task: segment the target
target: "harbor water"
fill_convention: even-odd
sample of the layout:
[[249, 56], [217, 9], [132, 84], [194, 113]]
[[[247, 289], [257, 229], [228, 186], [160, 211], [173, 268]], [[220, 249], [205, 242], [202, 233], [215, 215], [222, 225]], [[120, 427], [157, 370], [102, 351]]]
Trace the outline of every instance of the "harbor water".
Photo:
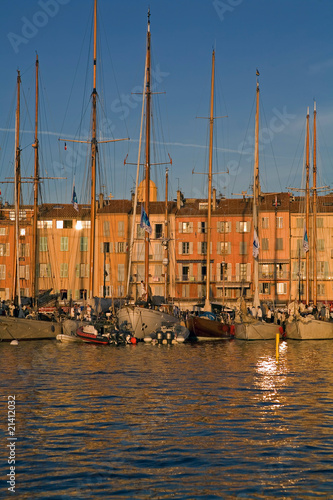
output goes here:
[[[294, 499], [333, 498], [333, 341], [282, 342], [277, 363], [275, 341], [229, 341], [176, 345], [156, 345], [100, 346], [85, 344], [64, 345], [56, 341], [21, 342], [16, 346], [0, 343], [1, 409], [1, 473], [0, 498], [31, 499], [192, 499]], [[9, 402], [15, 405], [15, 435], [9, 435]], [[15, 455], [15, 469], [10, 469], [9, 459]], [[13, 479], [15, 492], [9, 490], [8, 478]]]

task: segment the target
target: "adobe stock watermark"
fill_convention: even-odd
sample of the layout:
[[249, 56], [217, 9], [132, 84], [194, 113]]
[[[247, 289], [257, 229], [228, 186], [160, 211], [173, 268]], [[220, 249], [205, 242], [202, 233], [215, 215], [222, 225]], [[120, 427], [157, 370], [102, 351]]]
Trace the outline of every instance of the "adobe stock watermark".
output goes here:
[[244, 1], [242, 0], [214, 0], [213, 2], [213, 6], [219, 17], [221, 21], [224, 21], [226, 13], [227, 14], [228, 14], [232, 13], [235, 9], [235, 7], [239, 6]]
[[15, 53], [18, 54], [19, 48], [22, 44], [26, 44], [38, 34], [39, 30], [43, 28], [48, 24], [49, 20], [57, 15], [61, 6], [68, 4], [71, 0], [38, 0], [38, 5], [40, 8], [29, 18], [24, 16], [21, 18], [22, 24], [20, 33], [8, 32], [7, 37]]
[[[126, 119], [130, 115], [130, 110], [134, 110], [142, 101], [142, 94], [143, 90], [142, 86], [137, 86], [132, 89], [131, 93], [127, 94], [121, 94], [120, 99], [116, 99], [112, 102], [111, 106], [111, 110], [113, 113], [120, 114], [119, 119], [122, 120]], [[153, 84], [151, 86], [151, 92], [153, 93], [157, 88], [170, 74], [171, 73], [166, 72], [162, 72], [159, 65], [155, 66], [157, 67], [151, 69], [151, 75]]]
[[[296, 118], [296, 115], [288, 113], [285, 105], [280, 112], [276, 107], [272, 111], [273, 115], [270, 120], [268, 126], [263, 128], [259, 132], [259, 149], [261, 153], [267, 145], [271, 143], [276, 135], [284, 131], [287, 126]], [[243, 169], [238, 161], [234, 160], [229, 160], [225, 168], [225, 173], [214, 176], [214, 183], [218, 190], [221, 191], [229, 187], [232, 182], [233, 184], [233, 178], [238, 176], [242, 173]], [[254, 133], [248, 135], [245, 140], [240, 143], [237, 149], [237, 153], [242, 156], [245, 156], [246, 162], [253, 163], [254, 159], [254, 153], [255, 139]], [[197, 197], [203, 197], [204, 186], [202, 189], [195, 189]]]

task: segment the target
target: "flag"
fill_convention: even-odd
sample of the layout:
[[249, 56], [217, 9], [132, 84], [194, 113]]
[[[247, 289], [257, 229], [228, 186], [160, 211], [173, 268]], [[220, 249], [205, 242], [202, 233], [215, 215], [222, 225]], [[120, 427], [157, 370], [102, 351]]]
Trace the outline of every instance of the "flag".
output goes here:
[[304, 228], [303, 245], [303, 250], [305, 253], [309, 251], [309, 247], [307, 231], [306, 227], [304, 224]]
[[143, 207], [143, 204], [141, 207], [141, 216], [140, 227], [146, 231], [150, 234], [152, 234], [152, 230], [148, 216]]
[[73, 206], [76, 211], [78, 211], [79, 210], [78, 205], [77, 196], [75, 190], [75, 186], [73, 183], [73, 187], [72, 202]]
[[65, 141], [64, 148], [66, 150], [67, 150], [67, 146]]
[[277, 196], [278, 195], [275, 195], [275, 205], [276, 209], [278, 205]]
[[256, 258], [258, 257], [259, 253], [259, 246], [260, 248], [258, 236], [255, 228], [254, 230], [253, 247], [253, 257]]

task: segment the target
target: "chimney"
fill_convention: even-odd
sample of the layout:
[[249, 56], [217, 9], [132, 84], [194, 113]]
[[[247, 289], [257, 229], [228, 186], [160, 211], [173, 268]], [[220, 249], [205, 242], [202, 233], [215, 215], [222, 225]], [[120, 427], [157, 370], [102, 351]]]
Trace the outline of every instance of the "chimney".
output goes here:
[[104, 204], [104, 200], [103, 193], [100, 193], [99, 196], [99, 207], [100, 209], [103, 208]]
[[132, 208], [134, 208], [135, 197], [135, 193], [133, 192], [132, 191], [131, 196]]
[[183, 205], [183, 198], [182, 194], [180, 190], [177, 190], [177, 209], [179, 210]]
[[216, 210], [216, 188], [213, 188], [213, 199], [212, 206], [213, 210]]

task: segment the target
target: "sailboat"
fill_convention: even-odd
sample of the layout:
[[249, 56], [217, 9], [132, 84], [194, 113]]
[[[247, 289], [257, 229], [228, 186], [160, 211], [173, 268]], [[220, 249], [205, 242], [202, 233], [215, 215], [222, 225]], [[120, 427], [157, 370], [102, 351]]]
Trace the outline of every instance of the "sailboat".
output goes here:
[[212, 196], [212, 169], [213, 147], [214, 104], [214, 91], [215, 69], [215, 52], [213, 49], [212, 58], [211, 91], [210, 104], [210, 128], [209, 151], [208, 191], [208, 209], [207, 232], [207, 248], [206, 271], [206, 295], [204, 308], [204, 312], [196, 316], [189, 317], [187, 321], [187, 327], [197, 340], [219, 340], [231, 338], [230, 330], [230, 326], [221, 322], [212, 311], [210, 299], [210, 270], [211, 264], [210, 260], [211, 224]]
[[[310, 340], [333, 339], [333, 323], [315, 319], [313, 315], [300, 316], [297, 305], [294, 303], [294, 314], [290, 316], [286, 326], [286, 338], [300, 340]], [[310, 185], [309, 176], [309, 152], [310, 148], [309, 131], [309, 109], [308, 107], [306, 121], [306, 206], [303, 248], [306, 253], [305, 269], [306, 275], [306, 304], [309, 304], [310, 294], [310, 284], [309, 275], [310, 267], [309, 244], [308, 239], [309, 229]], [[317, 171], [316, 160], [316, 104], [314, 101], [313, 143], [313, 236], [313, 267], [314, 271], [313, 290], [313, 305], [317, 307], [317, 264], [316, 260], [317, 218], [317, 192], [316, 175]]]
[[[257, 70], [256, 95], [255, 135], [254, 168], [253, 201], [253, 224], [254, 228], [253, 247], [253, 269], [254, 291], [254, 299], [253, 304], [256, 309], [260, 304], [259, 299], [259, 247], [258, 224], [258, 210], [260, 191], [259, 168], [259, 83], [258, 79], [259, 73]], [[277, 334], [279, 334], [279, 326], [272, 323], [267, 323], [257, 320], [247, 314], [245, 304], [242, 303], [235, 320], [235, 338], [243, 340], [264, 340], [275, 339]]]
[[[146, 117], [145, 130], [146, 147], [145, 152], [145, 178], [144, 182], [145, 190], [145, 206], [142, 212], [141, 221], [141, 225], [145, 230], [145, 281], [146, 293], [149, 294], [149, 249], [150, 241], [149, 237], [151, 230], [149, 220], [150, 177], [150, 144], [151, 98], [151, 43], [150, 20], [150, 13], [148, 10], [147, 44], [146, 51], [145, 76], [145, 92], [144, 96], [145, 100], [145, 113]], [[179, 323], [178, 318], [166, 312], [134, 304], [127, 304], [118, 310], [117, 315], [118, 323], [120, 329], [130, 326], [136, 338], [140, 340], [150, 335], [162, 326]], [[136, 196], [134, 205], [136, 210]], [[135, 219], [135, 210], [132, 218]]]
[[[37, 313], [30, 315], [31, 319], [24, 316], [21, 304], [20, 275], [19, 230], [20, 199], [21, 187], [20, 154], [20, 86], [21, 82], [20, 73], [18, 70], [17, 83], [17, 101], [15, 117], [15, 171], [14, 182], [15, 204], [15, 227], [14, 250], [15, 256], [13, 274], [14, 278], [13, 283], [13, 301], [17, 296], [17, 302], [19, 313], [18, 317], [6, 316], [0, 316], [0, 341], [47, 339], [51, 339], [56, 338], [56, 335], [61, 333], [61, 325], [59, 322], [40, 320]], [[37, 243], [37, 223], [38, 201], [39, 168], [38, 159], [38, 73], [39, 63], [37, 54], [36, 59], [36, 97], [35, 120], [35, 141], [33, 145], [35, 152], [35, 161], [33, 183], [34, 181], [34, 204], [33, 227], [33, 240], [32, 291], [35, 309], [37, 309], [36, 289]]]

